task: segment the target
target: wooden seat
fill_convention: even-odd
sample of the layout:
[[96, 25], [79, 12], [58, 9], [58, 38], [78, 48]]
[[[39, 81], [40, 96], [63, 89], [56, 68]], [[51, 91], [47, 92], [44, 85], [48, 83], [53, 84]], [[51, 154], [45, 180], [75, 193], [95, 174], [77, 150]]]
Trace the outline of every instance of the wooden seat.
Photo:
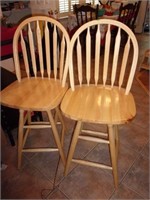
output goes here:
[[[87, 23], [80, 27], [74, 35], [71, 40], [69, 59], [69, 71], [71, 88], [66, 93], [61, 104], [61, 109], [65, 116], [74, 120], [77, 122], [73, 135], [68, 154], [67, 162], [65, 170], [65, 174], [67, 175], [71, 162], [91, 166], [112, 170], [114, 177], [115, 188], [118, 188], [118, 173], [117, 169], [118, 147], [118, 142], [119, 138], [118, 133], [118, 126], [121, 124], [125, 124], [134, 118], [136, 114], [136, 109], [133, 96], [130, 91], [132, 84], [137, 64], [139, 50], [138, 49], [138, 44], [135, 36], [131, 29], [122, 23], [115, 20], [104, 19], [100, 20], [95, 20]], [[96, 162], [74, 158], [74, 153], [78, 139], [94, 142], [108, 144], [110, 148], [111, 162], [112, 165], [108, 166], [104, 164], [100, 164]], [[102, 133], [97, 131], [84, 129], [84, 123], [92, 123], [102, 125], [107, 127], [108, 131], [107, 133]], [[106, 42], [103, 56], [100, 55], [101, 47], [100, 43], [101, 37], [100, 26], [106, 26]], [[90, 27], [94, 25], [97, 27], [95, 42], [95, 56], [91, 56], [93, 49], [91, 49], [91, 42]], [[110, 51], [111, 37], [111, 26], [117, 26], [118, 31], [116, 38], [114, 49]], [[121, 47], [121, 30], [123, 30], [128, 34], [128, 39], [125, 47]], [[87, 33], [85, 38], [86, 48], [83, 49], [80, 42], [80, 36], [85, 29]], [[63, 84], [66, 82], [64, 77]]]
[[119, 10], [119, 14], [118, 21], [120, 21], [125, 24], [129, 27], [130, 27], [133, 32], [134, 32], [136, 19], [138, 14], [141, 2], [142, 1], [139, 1], [132, 4], [133, 3], [131, 3], [124, 5], [122, 2]]
[[[20, 116], [19, 117], [18, 148], [18, 169], [21, 165], [22, 152], [42, 152], [59, 151], [60, 156], [65, 166], [66, 160], [62, 147], [64, 134], [65, 129], [62, 116], [59, 107], [59, 105], [67, 89], [67, 83], [62, 88], [62, 77], [64, 70], [64, 66], [67, 65], [68, 59], [68, 47], [70, 40], [67, 32], [65, 28], [57, 21], [49, 17], [43, 16], [36, 16], [25, 19], [17, 28], [13, 40], [13, 52], [15, 68], [16, 72], [17, 80], [1, 91], [1, 104], [8, 107], [13, 108], [19, 109]], [[39, 148], [26, 148], [25, 143], [30, 130], [34, 129], [47, 128], [52, 128], [52, 132], [56, 143], [56, 148], [43, 147]], [[47, 113], [48, 121], [44, 122], [31, 122], [31, 115], [32, 111], [41, 111]], [[56, 126], [56, 117], [61, 122], [62, 126], [62, 134], [60, 139]], [[19, 40], [21, 42], [22, 56], [19, 55], [18, 48], [19, 48], [18, 44]], [[52, 53], [50, 46], [53, 45], [53, 63], [50, 62]], [[50, 44], [50, 37], [53, 36], [53, 44]], [[43, 49], [43, 37], [45, 42], [45, 49]], [[54, 109], [56, 115], [51, 114]], [[48, 28], [50, 24], [53, 29]], [[53, 71], [51, 65], [53, 64]], [[26, 75], [22, 74], [23, 71]], [[25, 31], [25, 34], [21, 34]], [[24, 72], [22, 69], [24, 66]], [[30, 73], [30, 72], [32, 72], [32, 77]], [[46, 59], [44, 62], [44, 58]]]

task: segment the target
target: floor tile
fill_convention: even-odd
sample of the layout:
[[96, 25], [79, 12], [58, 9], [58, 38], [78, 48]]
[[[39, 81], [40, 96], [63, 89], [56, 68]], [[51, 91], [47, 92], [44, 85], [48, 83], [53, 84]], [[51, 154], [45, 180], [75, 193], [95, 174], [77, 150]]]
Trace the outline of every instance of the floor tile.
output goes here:
[[148, 107], [144, 107], [141, 103], [140, 105], [137, 104], [136, 106], [137, 112], [135, 117], [132, 122], [136, 125], [146, 129], [148, 131], [149, 131], [149, 127], [150, 123], [149, 118], [149, 109]]
[[139, 153], [145, 145], [146, 144], [147, 144], [149, 136], [149, 134], [148, 130], [145, 129], [140, 127], [141, 126], [137, 126], [133, 123], [130, 123], [120, 126], [119, 131], [120, 140], [120, 144], [122, 144], [127, 147]]
[[[54, 181], [54, 178], [57, 165], [59, 157], [58, 154], [58, 152], [45, 152], [47, 153], [42, 152], [44, 153], [39, 153], [35, 156], [33, 157], [32, 162], [35, 167], [36, 168], [47, 177], [52, 181]], [[83, 158], [92, 148], [93, 150], [93, 146], [95, 146], [95, 144], [90, 144], [92, 143], [88, 142], [79, 141], [77, 146], [76, 151], [74, 156], [77, 157]], [[64, 165], [63, 167], [61, 160], [60, 163], [58, 170], [57, 179], [56, 179], [58, 183], [63, 177], [64, 179]], [[67, 154], [71, 138], [71, 134], [67, 134], [65, 137], [64, 145], [65, 149], [65, 154], [67, 158]], [[76, 165], [74, 164], [72, 164], [69, 171], [71, 171]]]
[[43, 189], [48, 188], [52, 188], [52, 184], [38, 171], [30, 165], [28, 165], [25, 169], [16, 176], [12, 177], [13, 178], [5, 179], [3, 177], [3, 181], [1, 186], [2, 188], [2, 199], [41, 199], [41, 193]]
[[117, 200], [125, 199], [123, 200], [127, 199], [131, 199], [129, 200], [134, 199], [136, 200], [141, 199], [139, 200], [143, 199], [145, 198], [143, 198], [135, 192], [123, 185], [121, 185], [118, 190], [116, 190], [110, 199], [115, 200], [119, 199]]
[[145, 199], [149, 199], [150, 195], [149, 197], [149, 160], [142, 156], [139, 156], [139, 157], [134, 164], [128, 173], [123, 181], [123, 185], [124, 184], [128, 187], [135, 191], [137, 192], [135, 193], [141, 194], [139, 195], [145, 198]]
[[[129, 170], [138, 154], [134, 151], [133, 151], [125, 146], [124, 145], [120, 145], [118, 159], [118, 175], [119, 183], [125, 175], [128, 170]], [[99, 144], [86, 158], [88, 160], [93, 161], [104, 164], [111, 166], [110, 156], [109, 151], [109, 147], [107, 145], [103, 144]], [[112, 178], [113, 177], [112, 172], [113, 171], [107, 170], [107, 173], [111, 174]], [[99, 170], [101, 170], [100, 168]]]
[[69, 198], [64, 195], [66, 194], [64, 194], [58, 189], [55, 190], [55, 191], [50, 194], [47, 198], [48, 199], [67, 199]]
[[70, 199], [108, 199], [109, 197], [112, 193], [114, 189], [113, 181], [112, 176], [99, 169], [91, 167], [85, 166], [81, 166], [81, 165], [74, 169], [73, 169], [72, 173], [69, 174], [63, 181], [60, 185], [59, 187], [61, 191], [66, 194], [69, 198]]
[[149, 154], [150, 150], [149, 152], [150, 143], [148, 142], [143, 148], [141, 152], [142, 156], [143, 156], [148, 159], [150, 159]]

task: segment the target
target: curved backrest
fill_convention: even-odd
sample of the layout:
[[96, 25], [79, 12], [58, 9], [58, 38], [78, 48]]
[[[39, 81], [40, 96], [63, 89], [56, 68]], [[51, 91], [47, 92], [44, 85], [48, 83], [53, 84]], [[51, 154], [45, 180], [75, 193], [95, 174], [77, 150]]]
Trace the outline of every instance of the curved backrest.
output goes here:
[[87, 22], [98, 18], [98, 7], [100, 6], [96, 5], [96, 7], [94, 7], [91, 5], [85, 4], [87, 5], [76, 5], [75, 3], [74, 8], [74, 13], [75, 11], [78, 26], [80, 26]]
[[[130, 90], [135, 72], [137, 64], [139, 51], [137, 40], [133, 32], [127, 26], [122, 23], [115, 20], [105, 19], [99, 19], [101, 20], [96, 20], [89, 22], [85, 24], [76, 31], [72, 38], [69, 53], [69, 63], [70, 81], [72, 90], [76, 89], [75, 88], [75, 84], [82, 86], [83, 83], [88, 85], [93, 84], [96, 86], [99, 84], [104, 85], [102, 86], [110, 85], [110, 88], [117, 86], [120, 88], [124, 86], [126, 90], [126, 94], [128, 94]], [[118, 28], [117, 34], [115, 40], [115, 44], [111, 46], [111, 41], [112, 39], [111, 34], [111, 30], [116, 27]], [[95, 41], [91, 41], [90, 27], [95, 25], [97, 30], [96, 33]], [[121, 39], [122, 33], [121, 35], [122, 30], [126, 33], [128, 37], [125, 46], [121, 46]], [[101, 43], [101, 39], [105, 36], [105, 47], [104, 52], [102, 52]], [[85, 37], [85, 42], [82, 41], [80, 36], [85, 29], [87, 33]], [[91, 47], [95, 43], [95, 49]], [[63, 85], [65, 82], [64, 78]], [[84, 45], [82, 48], [82, 43]], [[94, 51], [94, 56], [92, 55]]]
[[118, 21], [120, 21], [127, 25], [128, 26], [134, 31], [134, 26], [138, 13], [140, 7], [141, 1], [137, 1], [139, 2], [132, 3], [134, 4], [130, 3], [126, 5], [125, 6], [122, 2], [119, 10], [119, 14]]
[[[20, 23], [14, 35], [13, 42], [13, 51], [16, 74], [18, 81], [21, 81], [22, 76], [21, 71], [22, 64], [25, 68], [26, 76], [28, 77], [33, 76], [35, 77], [40, 76], [43, 78], [45, 75], [49, 78], [53, 77], [53, 78], [62, 80], [62, 76], [64, 71], [64, 67], [68, 64], [68, 50], [70, 42], [69, 36], [66, 30], [61, 23], [54, 19], [47, 16], [35, 16], [26, 19]], [[18, 50], [21, 47], [22, 51], [21, 56]], [[21, 46], [19, 44], [21, 42]]]

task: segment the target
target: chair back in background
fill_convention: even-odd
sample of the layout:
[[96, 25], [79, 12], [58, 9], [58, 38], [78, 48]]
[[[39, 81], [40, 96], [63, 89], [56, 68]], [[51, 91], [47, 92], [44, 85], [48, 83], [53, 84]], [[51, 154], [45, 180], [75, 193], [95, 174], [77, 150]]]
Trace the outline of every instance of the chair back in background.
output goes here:
[[76, 15], [77, 21], [78, 26], [80, 26], [87, 22], [98, 18], [98, 11], [99, 5], [96, 5], [96, 7], [94, 7], [91, 5], [77, 5], [75, 3], [74, 7], [74, 11]]
[[133, 3], [131, 3], [124, 5], [122, 2], [119, 10], [119, 14], [118, 21], [120, 21], [125, 24], [132, 29], [133, 32], [135, 28], [135, 23], [139, 10], [141, 2], [142, 1], [139, 1], [132, 4]]

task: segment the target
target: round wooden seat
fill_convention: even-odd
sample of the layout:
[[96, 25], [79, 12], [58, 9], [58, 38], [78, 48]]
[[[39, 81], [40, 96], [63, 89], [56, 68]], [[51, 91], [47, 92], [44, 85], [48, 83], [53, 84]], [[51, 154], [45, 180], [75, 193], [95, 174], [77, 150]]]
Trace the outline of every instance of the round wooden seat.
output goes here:
[[125, 95], [125, 89], [116, 87], [111, 88], [110, 86], [103, 87], [98, 85], [97, 87], [93, 86], [89, 86], [75, 87], [75, 91], [72, 91], [70, 88], [67, 92], [62, 102], [61, 107], [63, 113], [68, 117], [75, 120], [80, 121], [84, 120], [86, 122], [91, 122], [103, 124], [120, 124], [125, 123], [130, 120], [135, 116], [136, 112], [135, 104], [134, 99], [131, 93], [127, 95]]

